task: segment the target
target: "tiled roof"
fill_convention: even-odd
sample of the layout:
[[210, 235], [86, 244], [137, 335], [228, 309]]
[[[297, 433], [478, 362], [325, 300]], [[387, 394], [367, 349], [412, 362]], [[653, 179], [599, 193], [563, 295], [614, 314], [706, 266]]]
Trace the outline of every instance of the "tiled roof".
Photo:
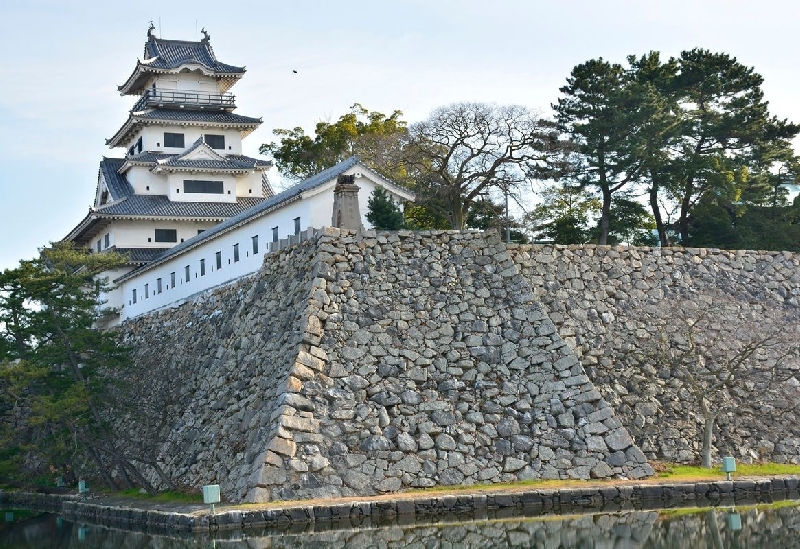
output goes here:
[[[251, 219], [259, 216], [297, 197], [301, 194], [333, 179], [359, 163], [359, 157], [353, 156], [336, 165], [317, 174], [280, 193], [257, 204], [249, 209], [231, 217], [224, 221], [206, 230], [202, 233], [171, 248], [155, 259], [150, 265], [161, 263], [167, 259], [176, 255], [187, 249], [192, 248], [213, 237], [237, 226]], [[128, 278], [141, 269], [138, 269], [121, 277]]]
[[217, 60], [209, 41], [194, 42], [175, 40], [167, 40], [153, 37], [145, 43], [144, 52], [144, 62], [149, 68], [175, 69], [187, 64], [198, 64], [215, 73], [241, 74], [245, 72], [244, 67], [238, 67], [223, 63]]
[[100, 164], [100, 170], [104, 177], [107, 186], [109, 190], [110, 202], [115, 202], [135, 194], [132, 187], [125, 177], [119, 174], [118, 171], [125, 159], [111, 158], [103, 158]]
[[122, 162], [120, 170], [125, 172], [130, 165], [172, 168], [183, 168], [210, 171], [247, 171], [255, 169], [267, 169], [273, 165], [269, 160], [257, 159], [242, 155], [220, 155], [220, 160], [213, 160], [207, 159], [197, 160], [181, 158], [197, 147], [193, 146], [180, 155], [145, 152], [132, 156], [127, 156]]
[[112, 249], [121, 254], [129, 254], [129, 263], [144, 264], [148, 263], [170, 248], [120, 248], [112, 247]]
[[[239, 154], [220, 155], [218, 160], [205, 159], [197, 160], [182, 158], [197, 147], [193, 144], [189, 149], [180, 154], [169, 154], [145, 152], [132, 156], [126, 156], [118, 169], [125, 172], [130, 165], [147, 166], [162, 166], [168, 168], [183, 168], [200, 170], [245, 171], [256, 169], [267, 169], [272, 166], [272, 162]], [[202, 143], [202, 139], [198, 139], [197, 143]]]
[[207, 37], [199, 42], [160, 39], [149, 33], [144, 49], [143, 60], [137, 62], [136, 66], [124, 84], [117, 87], [122, 94], [139, 93], [147, 80], [149, 74], [156, 73], [177, 73], [183, 68], [190, 65], [198, 68], [205, 74], [234, 80], [241, 77], [245, 73], [245, 68], [222, 63], [217, 59]]
[[157, 120], [187, 122], [196, 122], [241, 125], [260, 125], [262, 121], [260, 118], [249, 117], [223, 111], [196, 110], [176, 109], [154, 109], [148, 112], [131, 115], [131, 118], [135, 118], [143, 120]]
[[159, 153], [144, 151], [140, 153], [132, 156], [126, 156], [123, 162], [130, 162], [140, 164], [154, 164], [162, 160], [168, 159], [176, 155], [174, 154]]
[[137, 195], [123, 174], [118, 173], [120, 167], [126, 159], [112, 158], [104, 158], [101, 162], [100, 167], [108, 187], [111, 198], [110, 202], [96, 209], [96, 213], [111, 215], [123, 215], [165, 217], [213, 218], [217, 219], [226, 218], [241, 213], [264, 199], [257, 197], [238, 198], [236, 202], [176, 202], [163, 195]]
[[128, 119], [112, 137], [106, 140], [106, 144], [112, 147], [121, 146], [122, 142], [137, 129], [140, 124], [165, 122], [166, 123], [178, 122], [182, 124], [238, 128], [242, 130], [243, 136], [253, 131], [262, 123], [261, 119], [220, 111], [183, 110], [163, 109], [154, 109], [143, 113], [131, 113]]
[[162, 217], [169, 218], [201, 218], [224, 219], [237, 214], [255, 205], [264, 199], [260, 198], [238, 198], [236, 202], [227, 203], [219, 202], [176, 202], [163, 195], [138, 195], [134, 194], [123, 200], [102, 206], [95, 213], [108, 216]]
[[221, 160], [201, 159], [181, 159], [174, 157], [158, 164], [160, 166], [174, 168], [194, 168], [204, 170], [237, 171], [245, 171], [257, 168], [269, 168], [272, 164], [266, 161], [248, 158], [249, 157], [227, 158]]

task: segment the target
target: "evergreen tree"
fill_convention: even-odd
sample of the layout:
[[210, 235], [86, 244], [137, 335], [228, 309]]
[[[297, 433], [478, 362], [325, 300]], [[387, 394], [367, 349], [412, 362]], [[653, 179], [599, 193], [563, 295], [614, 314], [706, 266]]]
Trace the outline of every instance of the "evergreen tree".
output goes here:
[[109, 486], [115, 486], [111, 473], [114, 469], [129, 486], [138, 485], [152, 491], [152, 487], [125, 456], [125, 450], [114, 437], [103, 413], [107, 406], [108, 383], [119, 377], [115, 372], [129, 361], [128, 350], [118, 344], [116, 332], [95, 330], [94, 325], [103, 313], [98, 298], [109, 282], [97, 277], [126, 263], [126, 258], [114, 253], [93, 254], [66, 243], [56, 243], [42, 250], [37, 259], [21, 262], [18, 268], [4, 271], [0, 277], [0, 315], [6, 322], [0, 322], [0, 334], [7, 343], [0, 358], [0, 407], [17, 422], [12, 426], [4, 424], [0, 436], [7, 460], [0, 468], [7, 473], [17, 468], [20, 459], [46, 464], [50, 469], [68, 478], [83, 474], [101, 476]]
[[637, 96], [631, 93], [628, 76], [621, 65], [610, 63], [600, 58], [576, 66], [572, 71], [565, 86], [560, 89], [562, 96], [553, 106], [559, 126], [577, 146], [572, 169], [566, 176], [585, 188], [598, 190], [601, 201], [598, 244], [606, 244], [609, 236], [612, 198], [614, 194], [637, 180], [643, 168], [643, 160], [639, 153], [640, 140], [635, 128], [642, 124]]
[[368, 212], [366, 217], [376, 230], [398, 230], [403, 228], [404, 224], [404, 216], [399, 206], [394, 201], [385, 189], [380, 186], [376, 186], [368, 200]]

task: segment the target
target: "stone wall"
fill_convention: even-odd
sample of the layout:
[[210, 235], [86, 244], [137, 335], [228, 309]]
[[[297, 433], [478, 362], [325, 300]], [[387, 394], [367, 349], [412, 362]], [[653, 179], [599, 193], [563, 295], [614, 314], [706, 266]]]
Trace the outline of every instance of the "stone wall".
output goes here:
[[[645, 457], [692, 462], [698, 458], [700, 419], [685, 398], [685, 388], [658, 365], [643, 364], [634, 350], [645, 340], [659, 335], [644, 313], [687, 295], [703, 304], [720, 303], [757, 318], [774, 310], [795, 310], [800, 303], [799, 257], [783, 253], [593, 247], [505, 246], [496, 234], [440, 232], [353, 233], [328, 228], [315, 238], [267, 256], [259, 273], [195, 297], [184, 304], [126, 322], [122, 327], [138, 358], [132, 369], [148, 419], [120, 416], [153, 482], [164, 486], [167, 478], [193, 487], [219, 482], [228, 501], [245, 501], [376, 494], [437, 485], [487, 483], [540, 478], [642, 477], [653, 473]], [[719, 418], [715, 449], [740, 458], [800, 462], [800, 432], [793, 411], [778, 417], [751, 392], [732, 395], [729, 404], [751, 413], [746, 421], [731, 412]], [[797, 331], [800, 322], [785, 327]]]
[[143, 398], [160, 399], [158, 427], [138, 424], [143, 446], [149, 444], [164, 476], [195, 486], [218, 481], [227, 499], [254, 501], [393, 492], [442, 484], [486, 483], [538, 478], [642, 477], [653, 473], [642, 453], [535, 300], [529, 286], [498, 236], [475, 233], [367, 233], [356, 235], [329, 228], [316, 239], [270, 255], [257, 275], [207, 293], [178, 307], [124, 323], [127, 339], [136, 349]]
[[[753, 333], [772, 328], [764, 320], [786, 312], [790, 318], [779, 328], [787, 345], [800, 341], [796, 314], [800, 305], [800, 256], [786, 252], [734, 251], [703, 249], [675, 249], [592, 246], [511, 245], [509, 251], [531, 287], [535, 297], [558, 328], [558, 332], [580, 358], [589, 375], [648, 457], [683, 462], [698, 461], [701, 441], [702, 417], [680, 381], [664, 365], [644, 363], [636, 350], [648, 340], [659, 337], [663, 327], [653, 324], [653, 309], [678, 317], [692, 313], [679, 307], [690, 304], [714, 310], [721, 333], [740, 318], [750, 317]], [[800, 463], [800, 418], [793, 410], [778, 412], [772, 398], [755, 389], [728, 395], [725, 412], [717, 420], [714, 454], [733, 455], [744, 461], [766, 459], [781, 462]], [[794, 408], [798, 401], [797, 376], [782, 388], [794, 393]], [[783, 365], [798, 372], [796, 351]]]

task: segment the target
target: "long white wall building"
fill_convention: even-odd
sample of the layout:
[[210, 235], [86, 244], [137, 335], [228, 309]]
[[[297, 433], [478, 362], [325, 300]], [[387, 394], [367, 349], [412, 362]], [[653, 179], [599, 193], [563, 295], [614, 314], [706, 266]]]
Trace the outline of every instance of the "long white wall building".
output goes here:
[[411, 193], [387, 180], [360, 162], [357, 157], [352, 157], [322, 172], [178, 245], [141, 267], [116, 279], [118, 286], [108, 298], [121, 303], [119, 321], [140, 315], [162, 307], [179, 304], [190, 296], [257, 271], [272, 246], [284, 239], [299, 239], [302, 233], [308, 234], [316, 229], [332, 225], [333, 192], [340, 175], [352, 175], [359, 189], [359, 208], [362, 213], [362, 224], [367, 228], [371, 227], [365, 216], [368, 198], [377, 186], [382, 186], [395, 201], [402, 202], [414, 199]]

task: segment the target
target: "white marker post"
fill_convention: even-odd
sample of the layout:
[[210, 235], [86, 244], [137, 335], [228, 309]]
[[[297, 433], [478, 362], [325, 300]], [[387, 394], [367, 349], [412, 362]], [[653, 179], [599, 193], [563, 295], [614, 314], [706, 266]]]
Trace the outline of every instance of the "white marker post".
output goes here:
[[203, 495], [204, 503], [210, 505], [210, 514], [213, 516], [215, 513], [215, 509], [214, 504], [219, 503], [220, 501], [220, 485], [207, 485], [203, 487]]

